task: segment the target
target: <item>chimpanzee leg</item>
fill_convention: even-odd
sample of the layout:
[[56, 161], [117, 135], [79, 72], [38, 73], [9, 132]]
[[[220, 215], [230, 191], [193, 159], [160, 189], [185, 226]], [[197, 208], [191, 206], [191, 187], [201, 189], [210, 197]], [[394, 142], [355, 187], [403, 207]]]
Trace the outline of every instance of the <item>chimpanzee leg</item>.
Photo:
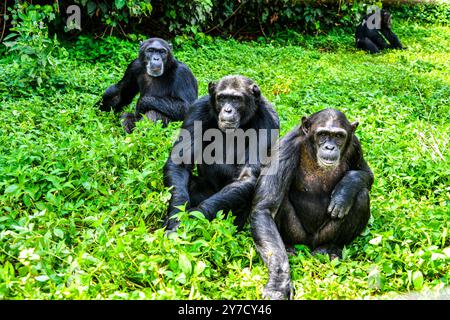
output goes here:
[[166, 127], [171, 120], [171, 119], [167, 117], [159, 112], [154, 110], [150, 110], [145, 113], [145, 116], [150, 120], [156, 123], [157, 121], [161, 121], [164, 128], [165, 127]]
[[125, 131], [129, 134], [134, 130], [135, 126], [135, 122], [139, 121], [142, 117], [141, 115], [136, 115], [132, 113], [125, 113], [119, 118], [123, 119], [122, 126], [123, 126]]
[[123, 107], [131, 103], [134, 97], [139, 91], [139, 87], [137, 81], [136, 73], [139, 68], [140, 64], [137, 58], [131, 63], [128, 66], [122, 79], [116, 84], [109, 86], [103, 95], [101, 100], [97, 104], [101, 111], [108, 111], [112, 110], [115, 112], [119, 112], [123, 110]]
[[404, 49], [399, 39], [393, 31], [389, 29], [382, 29], [381, 31], [382, 33], [390, 43], [389, 48], [396, 49]]
[[[131, 133], [134, 130], [136, 122], [142, 119], [142, 115], [139, 114], [125, 113], [120, 118], [125, 120], [122, 123], [122, 124], [124, 128], [127, 133]], [[170, 119], [169, 118], [156, 111], [152, 110], [149, 111], [145, 113], [145, 115], [148, 119], [154, 122], [157, 122], [158, 120], [162, 121], [163, 128], [164, 126], [165, 128], [170, 121]]]
[[[212, 188], [206, 179], [201, 177], [195, 176], [191, 176], [189, 180], [189, 200], [187, 204], [185, 209], [188, 210], [193, 207], [195, 207], [203, 201], [215, 193]], [[167, 226], [167, 230], [170, 232], [174, 232], [178, 226], [180, 222], [176, 219], [169, 219], [172, 217], [168, 215], [165, 219], [164, 225]]]
[[[200, 177], [192, 177], [190, 183], [189, 187], [190, 201], [191, 207], [196, 207], [205, 200], [212, 196], [216, 193], [206, 178]], [[248, 216], [250, 212], [250, 205], [243, 204], [242, 202], [240, 208], [231, 208], [232, 212], [236, 217], [234, 223], [238, 226], [238, 230], [242, 230], [242, 229], [247, 221]]]
[[289, 200], [288, 196], [286, 196], [281, 205], [278, 213], [276, 217], [275, 216], [275, 221], [280, 231], [280, 234], [285, 244], [302, 244], [309, 245], [311, 241], [310, 237], [305, 230], [298, 217], [297, 216], [294, 208]]
[[212, 187], [206, 179], [202, 177], [193, 176], [190, 180], [189, 188], [189, 192], [190, 200], [191, 207], [195, 207], [199, 205], [200, 203], [214, 194], [213, 188]]
[[376, 44], [369, 39], [369, 38], [366, 37], [357, 42], [358, 48], [365, 49], [363, 50], [367, 50], [371, 53], [379, 53], [380, 51]]
[[313, 246], [316, 253], [327, 253], [331, 256], [341, 256], [341, 250], [344, 245], [348, 244], [352, 241], [363, 231], [367, 224], [370, 216], [370, 204], [369, 191], [366, 189], [362, 189], [358, 194], [352, 207], [347, 215], [341, 219], [330, 219], [321, 229], [316, 235], [313, 242]]
[[261, 257], [269, 272], [269, 279], [263, 290], [263, 298], [270, 299], [289, 299], [291, 292], [291, 285], [290, 268], [285, 246], [279, 232], [275, 222], [270, 214], [269, 210], [253, 211], [251, 217], [251, 229], [257, 251]]

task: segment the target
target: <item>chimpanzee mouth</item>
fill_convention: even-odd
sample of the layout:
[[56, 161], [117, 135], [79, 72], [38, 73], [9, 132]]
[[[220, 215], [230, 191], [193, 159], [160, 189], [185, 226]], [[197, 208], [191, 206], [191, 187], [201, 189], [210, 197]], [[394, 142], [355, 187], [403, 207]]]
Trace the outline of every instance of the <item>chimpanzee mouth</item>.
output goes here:
[[235, 131], [237, 129], [238, 125], [236, 122], [226, 121], [219, 121], [218, 123], [219, 129], [223, 131], [223, 132], [228, 131]]
[[164, 70], [163, 67], [164, 66], [156, 67], [152, 67], [149, 63], [147, 66], [147, 71], [148, 75], [152, 76], [153, 77], [157, 77], [162, 75]]
[[318, 164], [322, 167], [335, 167], [338, 163], [339, 159], [338, 158], [334, 159], [329, 159], [322, 157], [318, 157]]

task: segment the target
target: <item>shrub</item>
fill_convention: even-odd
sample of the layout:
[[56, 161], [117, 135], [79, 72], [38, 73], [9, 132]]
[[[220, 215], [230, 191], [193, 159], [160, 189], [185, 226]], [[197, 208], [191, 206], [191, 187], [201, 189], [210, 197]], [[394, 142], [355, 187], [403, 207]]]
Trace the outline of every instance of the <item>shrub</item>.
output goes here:
[[[384, 6], [393, 12], [395, 18], [400, 17], [420, 22], [431, 23], [437, 21], [447, 24], [450, 19], [450, 3], [426, 3], [414, 4], [418, 1], [383, 1], [372, 0], [354, 1], [345, 1], [253, 0], [236, 1], [232, 0], [197, 0], [193, 1], [173, 0], [168, 1], [158, 0], [117, 0], [113, 1], [93, 0], [57, 1], [47, 0], [40, 2], [48, 5], [40, 7], [45, 11], [50, 4], [55, 8], [53, 15], [60, 13], [52, 21], [53, 32], [60, 33], [67, 30], [65, 26], [67, 8], [75, 3], [82, 8], [82, 32], [87, 33], [112, 34], [145, 33], [166, 38], [182, 34], [198, 36], [202, 34], [215, 35], [224, 35], [243, 38], [267, 37], [287, 29], [293, 29], [300, 33], [319, 34], [337, 28], [353, 29], [362, 16], [373, 5], [380, 7]], [[30, 6], [36, 9], [40, 6]]]
[[61, 55], [67, 55], [66, 49], [58, 47], [59, 42], [55, 36], [49, 38], [47, 23], [55, 18], [55, 6], [46, 5], [42, 6], [38, 5], [31, 5], [25, 2], [24, 4], [18, 3], [10, 10], [12, 18], [12, 24], [11, 33], [5, 37], [4, 45], [8, 48], [8, 51], [14, 54], [15, 58], [9, 71], [15, 76], [10, 78], [16, 84], [23, 87], [27, 85], [37, 86], [41, 86], [45, 81], [55, 79], [51, 77], [56, 73], [58, 65], [61, 63], [59, 59]]

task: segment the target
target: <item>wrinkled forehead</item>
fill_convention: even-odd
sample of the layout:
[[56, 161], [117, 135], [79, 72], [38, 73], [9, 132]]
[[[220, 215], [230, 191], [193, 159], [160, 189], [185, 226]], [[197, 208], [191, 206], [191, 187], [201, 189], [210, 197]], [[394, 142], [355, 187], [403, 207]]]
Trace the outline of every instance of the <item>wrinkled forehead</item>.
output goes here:
[[226, 93], [230, 95], [241, 95], [246, 91], [249, 86], [248, 82], [246, 79], [239, 77], [227, 77], [221, 80], [220, 80], [218, 84], [217, 85], [216, 91], [222, 93]]
[[313, 122], [313, 128], [317, 131], [331, 131], [336, 132], [341, 131], [345, 131], [348, 129], [349, 123], [346, 123], [346, 119], [344, 119], [340, 116], [338, 114], [332, 113], [327, 113], [317, 119], [318, 120]]
[[152, 48], [157, 50], [162, 49], [168, 50], [170, 47], [170, 46], [165, 40], [158, 38], [151, 38], [141, 43], [141, 49], [143, 49]]
[[338, 133], [347, 134], [347, 130], [345, 128], [337, 126], [329, 126], [325, 127], [317, 126], [319, 127], [315, 128], [314, 132], [317, 134], [324, 132], [329, 133]]
[[152, 40], [154, 41], [149, 41], [146, 47], [148, 47], [156, 49], [167, 49], [166, 45], [165, 45], [158, 40]]

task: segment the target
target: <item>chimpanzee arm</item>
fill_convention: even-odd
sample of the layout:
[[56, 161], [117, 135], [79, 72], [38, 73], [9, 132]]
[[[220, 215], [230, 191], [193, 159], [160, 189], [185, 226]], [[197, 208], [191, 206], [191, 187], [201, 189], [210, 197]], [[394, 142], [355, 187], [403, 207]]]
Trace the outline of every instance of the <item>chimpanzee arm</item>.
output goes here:
[[172, 230], [175, 223], [171, 217], [180, 211], [175, 207], [186, 205], [186, 208], [189, 208], [190, 204], [189, 192], [188, 191], [189, 182], [191, 175], [191, 170], [190, 166], [176, 164], [169, 158], [164, 168], [164, 179], [165, 185], [172, 187], [171, 192], [172, 196], [169, 204], [168, 213], [163, 224]]
[[390, 29], [381, 29], [381, 32], [386, 38], [389, 42], [390, 43], [389, 48], [396, 49], [402, 49], [403, 47], [399, 39], [394, 32]]
[[109, 86], [103, 95], [102, 100], [98, 102], [100, 111], [111, 111], [111, 108], [114, 112], [118, 112], [122, 111], [123, 107], [131, 103], [135, 95], [139, 92], [139, 88], [136, 75], [139, 71], [140, 67], [140, 63], [139, 59], [135, 59], [132, 63], [129, 64], [122, 79], [116, 84]]
[[242, 169], [239, 178], [227, 185], [218, 192], [200, 203], [194, 210], [200, 211], [210, 220], [214, 219], [218, 211], [222, 210], [225, 212], [232, 210], [238, 209], [252, 197], [258, 174], [259, 174], [259, 169], [255, 166], [247, 166]]
[[263, 260], [269, 271], [269, 280], [264, 289], [263, 294], [263, 298], [276, 299], [290, 298], [290, 270], [286, 250], [282, 239], [274, 220], [280, 206], [288, 191], [298, 163], [299, 148], [299, 144], [295, 141], [298, 137], [298, 128], [285, 136], [279, 143], [279, 150], [275, 152], [271, 159], [273, 165], [274, 161], [278, 162], [277, 169], [265, 175], [261, 175], [257, 183], [250, 220], [251, 222], [251, 229], [255, 244], [257, 250]]
[[389, 48], [389, 45], [377, 29], [367, 30], [367, 37], [381, 50]]
[[370, 190], [374, 180], [373, 174], [363, 157], [361, 147], [358, 140], [355, 136], [353, 140], [354, 148], [354, 155], [353, 159], [350, 159], [350, 169], [335, 187], [332, 193], [328, 211], [332, 218], [343, 218], [349, 211], [352, 207], [358, 193], [364, 189]]
[[198, 121], [206, 125], [205, 117], [209, 116], [208, 97], [204, 97], [193, 104], [189, 110], [183, 123], [178, 140], [175, 142], [170, 155], [164, 167], [164, 185], [167, 187], [172, 187], [171, 192], [172, 196], [169, 205], [168, 212], [164, 224], [168, 230], [176, 229], [178, 222], [173, 219], [168, 219], [180, 211], [175, 207], [187, 204], [185, 208], [190, 209], [189, 183], [194, 165], [194, 159], [198, 150], [196, 150], [197, 146], [194, 142], [195, 137], [194, 130], [196, 125], [195, 122]]
[[378, 47], [368, 38], [367, 37], [363, 39], [362, 39], [357, 42], [357, 47], [368, 51], [373, 54], [375, 53], [379, 53], [380, 51]]
[[141, 115], [151, 110], [155, 110], [172, 120], [178, 121], [182, 121], [190, 102], [173, 97], [144, 96], [140, 101], [141, 102], [137, 105], [136, 112], [137, 115]]
[[136, 109], [136, 114], [144, 114], [150, 110], [154, 110], [175, 121], [182, 121], [190, 105], [197, 99], [198, 91], [198, 86], [197, 81], [190, 70], [182, 64], [180, 63], [174, 73], [174, 81], [172, 84], [172, 89], [170, 95], [162, 97], [151, 95], [144, 95], [139, 102]]
[[[164, 184], [168, 187], [172, 187], [171, 192], [172, 197], [169, 204], [168, 213], [165, 219], [164, 226], [166, 226], [170, 229], [175, 229], [177, 224], [174, 219], [170, 219], [172, 216], [179, 212], [178, 206], [186, 205], [186, 209], [190, 207], [189, 184], [193, 167], [193, 142], [190, 138], [190, 130], [180, 132], [180, 137], [174, 145], [171, 153], [164, 167]], [[187, 155], [183, 154], [187, 151]], [[188, 134], [183, 134], [183, 132]]]
[[224, 187], [219, 191], [199, 204], [196, 209], [204, 213], [207, 218], [211, 220], [216, 216], [217, 211], [221, 210], [226, 211], [242, 208], [242, 203], [246, 203], [252, 198], [257, 179], [260, 175], [261, 163], [267, 161], [266, 156], [268, 156], [272, 148], [272, 144], [276, 142], [279, 130], [279, 121], [278, 116], [266, 100], [261, 102], [262, 116], [254, 125], [255, 129], [260, 133], [265, 133], [258, 130], [265, 130], [266, 135], [262, 134], [257, 145], [258, 149], [257, 164], [253, 165], [248, 164], [243, 167], [238, 178], [234, 181]]

